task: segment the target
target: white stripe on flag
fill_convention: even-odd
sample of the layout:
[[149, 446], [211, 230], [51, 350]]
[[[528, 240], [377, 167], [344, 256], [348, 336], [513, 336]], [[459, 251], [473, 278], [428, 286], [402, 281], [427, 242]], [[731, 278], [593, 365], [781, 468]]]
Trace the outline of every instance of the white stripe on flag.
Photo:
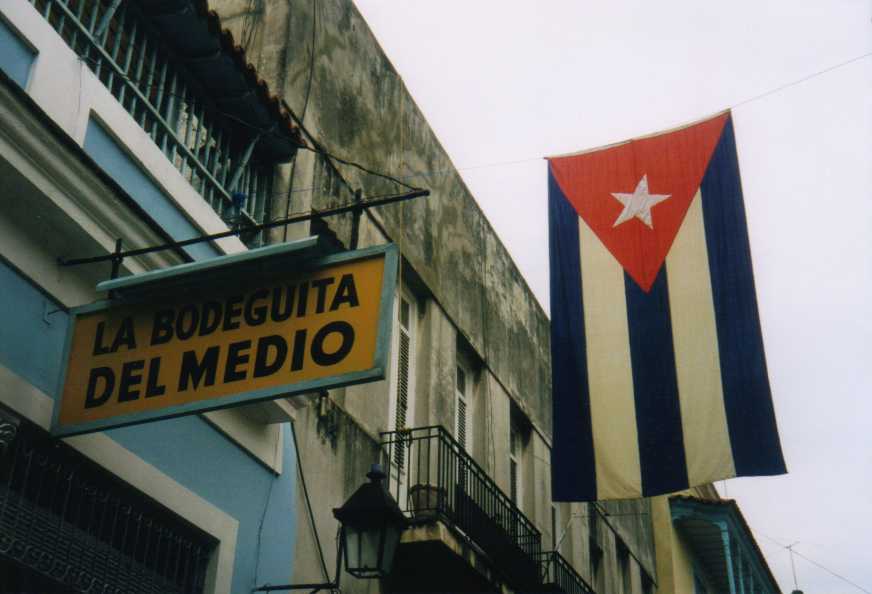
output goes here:
[[702, 195], [697, 191], [666, 259], [670, 306], [680, 405], [689, 485], [699, 485], [735, 475], [723, 397], [716, 325], [702, 208]]
[[633, 498], [642, 496], [642, 489], [637, 434], [635, 406], [623, 268], [579, 216], [580, 265], [582, 281], [591, 417], [596, 469], [597, 499]]

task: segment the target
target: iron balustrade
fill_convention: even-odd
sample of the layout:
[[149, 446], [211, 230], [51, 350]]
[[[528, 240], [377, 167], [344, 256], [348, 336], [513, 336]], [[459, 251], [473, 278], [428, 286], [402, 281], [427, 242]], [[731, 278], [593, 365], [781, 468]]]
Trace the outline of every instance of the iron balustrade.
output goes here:
[[[114, 0], [29, 0], [73, 50], [87, 65], [192, 186], [221, 217], [230, 223], [253, 224], [262, 223], [269, 214], [269, 202], [272, 189], [272, 168], [252, 160], [245, 166], [235, 188], [228, 187], [235, 169], [244, 158], [245, 143], [229, 134], [225, 117], [189, 74], [182, 64], [132, 2], [123, 2], [113, 11]], [[246, 197], [244, 205], [234, 205], [232, 196], [237, 191]], [[260, 231], [248, 243], [262, 244], [263, 235]]]
[[66, 587], [65, 591], [78, 592], [171, 594], [203, 592], [207, 566], [216, 544], [214, 540], [122, 482], [66, 444], [50, 438], [39, 430], [23, 423], [11, 446], [0, 453], [0, 556], [24, 565]]
[[443, 426], [433, 426], [381, 433], [382, 442], [389, 468], [388, 488], [403, 510], [414, 521], [423, 522], [440, 519], [459, 529], [482, 549], [508, 581], [517, 588], [535, 588], [539, 583], [539, 558], [541, 551], [541, 533]]
[[540, 554], [539, 558], [541, 582], [548, 590], [561, 592], [565, 594], [595, 594], [591, 587], [572, 567], [566, 559], [556, 551], [548, 551]]

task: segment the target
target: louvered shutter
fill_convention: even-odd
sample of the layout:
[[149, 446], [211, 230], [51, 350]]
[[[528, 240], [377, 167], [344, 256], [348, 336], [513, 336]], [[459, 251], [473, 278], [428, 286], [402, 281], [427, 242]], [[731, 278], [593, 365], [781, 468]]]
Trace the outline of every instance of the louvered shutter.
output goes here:
[[520, 506], [520, 470], [521, 438], [517, 428], [513, 421], [510, 425], [510, 453], [510, 496], [513, 503]]
[[466, 383], [466, 374], [461, 366], [457, 366], [456, 395], [456, 416], [455, 435], [459, 443], [463, 449], [467, 450], [467, 423], [468, 419]]
[[[407, 427], [409, 403], [411, 348], [410, 313], [410, 306], [407, 300], [400, 298], [399, 325], [399, 341], [397, 372], [397, 394], [395, 420], [395, 428], [399, 430]], [[394, 461], [400, 469], [404, 466], [406, 442], [398, 440]]]
[[516, 460], [510, 458], [510, 496], [513, 503], [518, 504], [518, 468]]

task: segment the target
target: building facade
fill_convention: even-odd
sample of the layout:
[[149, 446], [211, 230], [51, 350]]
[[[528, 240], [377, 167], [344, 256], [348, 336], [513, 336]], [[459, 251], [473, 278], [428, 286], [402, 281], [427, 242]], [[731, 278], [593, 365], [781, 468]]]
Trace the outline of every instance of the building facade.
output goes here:
[[356, 223], [353, 214], [282, 229], [277, 241], [327, 232], [341, 249], [394, 242], [400, 249], [402, 264], [394, 314], [391, 365], [385, 381], [295, 399], [296, 429], [306, 492], [300, 489], [294, 583], [319, 583], [333, 577], [338, 525], [332, 514], [360, 484], [371, 463], [380, 462], [388, 475], [387, 486], [413, 524], [404, 534], [390, 577], [382, 582], [356, 580], [343, 573], [341, 583], [344, 591], [476, 591], [653, 592], [656, 584], [649, 501], [631, 501], [598, 505], [553, 503], [550, 494], [551, 401], [548, 320], [393, 67], [350, 0], [287, 3], [220, 0], [211, 2], [266, 80], [300, 118], [313, 151], [300, 151], [294, 163], [280, 167], [275, 188], [290, 199], [286, 212], [320, 211], [356, 200], [407, 192], [409, 186], [430, 189], [430, 197], [367, 210]]
[[[121, 237], [123, 250], [152, 246], [254, 224], [266, 218], [275, 164], [292, 159], [300, 140], [296, 129], [245, 63], [245, 59], [200, 3], [78, 0], [13, 0], [0, 4], [0, 429], [0, 592], [248, 592], [259, 582], [288, 582], [293, 571], [296, 518], [296, 463], [287, 412], [281, 403], [185, 417], [60, 440], [49, 437], [71, 308], [106, 298], [94, 286], [112, 275], [112, 261], [68, 267], [61, 260], [110, 254]], [[122, 259], [115, 271], [127, 275], [241, 251], [262, 243], [264, 237], [251, 233]], [[252, 147], [253, 129], [268, 127], [275, 133]]]

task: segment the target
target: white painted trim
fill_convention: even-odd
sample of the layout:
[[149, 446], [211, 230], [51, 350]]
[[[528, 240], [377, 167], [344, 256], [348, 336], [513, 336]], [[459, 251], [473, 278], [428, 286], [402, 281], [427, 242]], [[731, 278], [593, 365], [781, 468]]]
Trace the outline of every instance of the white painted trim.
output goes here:
[[39, 389], [4, 365], [0, 364], [0, 402], [20, 415], [28, 419], [47, 431], [51, 423], [53, 407], [53, 400]]
[[255, 420], [236, 409], [226, 409], [207, 412], [202, 416], [229, 439], [248, 452], [257, 460], [278, 476], [282, 473], [283, 450], [281, 424], [264, 424]]
[[[78, 232], [91, 238], [107, 253], [113, 251], [115, 238], [122, 236], [133, 246], [156, 244], [164, 240], [130, 208], [106, 207], [118, 203], [118, 199], [107, 185], [66, 147], [59, 143], [40, 121], [5, 88], [0, 88], [0, 155], [32, 185], [45, 199], [47, 208], [52, 205], [67, 218]], [[161, 254], [151, 254], [144, 257], [125, 259], [124, 268], [128, 273], [139, 273], [154, 267], [179, 263], [180, 259], [169, 251]]]
[[[98, 433], [68, 438], [64, 441], [110, 472], [188, 521], [192, 524], [218, 540], [217, 552], [210, 560], [205, 591], [211, 594], [230, 594], [234, 566], [238, 526], [237, 520], [140, 458], [104, 434]], [[27, 419], [47, 430], [50, 426], [53, 401], [49, 396], [4, 366], [0, 364], [0, 402]]]

